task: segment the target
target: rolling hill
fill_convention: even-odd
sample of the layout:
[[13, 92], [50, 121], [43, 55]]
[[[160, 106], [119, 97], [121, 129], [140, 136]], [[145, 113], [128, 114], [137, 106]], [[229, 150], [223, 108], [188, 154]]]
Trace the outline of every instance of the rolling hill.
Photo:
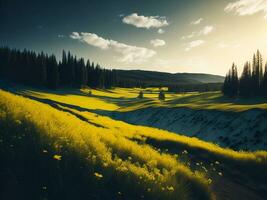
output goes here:
[[125, 80], [139, 81], [146, 84], [150, 86], [169, 85], [173, 85], [182, 84], [184, 85], [189, 84], [187, 85], [195, 84], [216, 83], [221, 83], [225, 80], [223, 76], [207, 74], [195, 73], [173, 73], [175, 74], [164, 72], [151, 71], [135, 70], [116, 70], [117, 74], [120, 79]]
[[[170, 108], [177, 109], [184, 106], [191, 109], [220, 110], [227, 113], [229, 109], [237, 113], [254, 108], [266, 110], [266, 101], [248, 102], [241, 100], [230, 103], [217, 92], [200, 94], [196, 93], [180, 94], [166, 93], [166, 99], [163, 103], [156, 98], [160, 88], [141, 89], [137, 88], [116, 88], [111, 90], [89, 89], [78, 90], [74, 89], [52, 90], [37, 89], [18, 85], [14, 87], [10, 86], [0, 89], [0, 160], [4, 163], [0, 168], [1, 175], [0, 184], [4, 186], [3, 199], [92, 199], [125, 199], [129, 200], [142, 199], [168, 200], [193, 199], [199, 200], [250, 199], [260, 200], [267, 198], [266, 174], [267, 158], [266, 151], [237, 151], [227, 148], [223, 148], [213, 143], [160, 129], [144, 126], [141, 121], [137, 124], [132, 124], [109, 114], [117, 112], [126, 113], [146, 109], [145, 115], [154, 114], [154, 122], [161, 120], [151, 108], [161, 109], [161, 113]], [[136, 98], [140, 90], [145, 91], [144, 99]], [[217, 134], [215, 128], [211, 134]]]

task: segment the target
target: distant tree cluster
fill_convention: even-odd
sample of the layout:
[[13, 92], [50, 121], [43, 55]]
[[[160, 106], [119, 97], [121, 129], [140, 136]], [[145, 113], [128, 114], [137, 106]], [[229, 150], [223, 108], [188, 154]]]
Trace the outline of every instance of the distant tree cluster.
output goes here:
[[238, 76], [237, 67], [234, 63], [225, 78], [225, 80], [222, 89], [223, 94], [227, 96], [233, 97], [238, 95], [243, 97], [258, 96], [263, 96], [267, 97], [267, 63], [266, 63], [264, 71], [263, 70], [263, 61], [261, 53], [258, 50], [257, 53], [253, 55], [252, 65], [250, 62], [246, 62], [244, 66], [242, 74], [240, 78]]
[[[115, 73], [117, 74], [117, 84], [119, 87], [128, 88], [146, 88], [152, 86], [144, 82], [137, 80], [128, 79], [124, 77], [119, 75], [119, 73]], [[116, 72], [117, 72], [117, 70], [113, 70]]]
[[216, 91], [220, 91], [222, 87], [222, 83], [204, 83], [202, 84], [186, 84], [172, 85], [168, 86], [168, 91], [171, 92], [181, 93], [190, 92], [203, 92]]
[[83, 58], [78, 59], [69, 52], [67, 53], [63, 51], [61, 61], [57, 62], [55, 55], [49, 55], [42, 52], [38, 54], [32, 51], [12, 49], [5, 47], [0, 49], [0, 78], [14, 81], [35, 86], [42, 86], [55, 89], [61, 86], [78, 87], [88, 86], [94, 88], [111, 88], [112, 86], [116, 86], [117, 82], [116, 71], [102, 68], [98, 64], [90, 63], [89, 59], [85, 62]]
[[143, 99], [144, 97], [143, 91], [140, 91], [138, 95], [138, 97], [139, 99]]
[[166, 100], [165, 99], [165, 93], [161, 90], [159, 93], [158, 99], [162, 101]]

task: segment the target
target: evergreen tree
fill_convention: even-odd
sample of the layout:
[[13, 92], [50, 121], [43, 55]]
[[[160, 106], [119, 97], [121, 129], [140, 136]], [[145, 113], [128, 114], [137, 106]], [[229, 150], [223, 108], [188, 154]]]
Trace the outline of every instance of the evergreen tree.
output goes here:
[[59, 70], [58, 65], [56, 59], [57, 58], [53, 55], [47, 58], [47, 85], [49, 88], [56, 89], [58, 87], [59, 83]]
[[230, 95], [232, 96], [236, 96], [238, 95], [239, 81], [238, 77], [237, 66], [233, 63], [232, 69], [231, 84], [231, 91]]
[[139, 99], [143, 99], [144, 95], [143, 96], [143, 91], [140, 91], [138, 97]]
[[162, 101], [166, 100], [165, 99], [165, 94], [162, 90], [159, 92], [159, 96], [158, 99]]
[[260, 52], [259, 53], [259, 49], [255, 55], [254, 53], [253, 59], [253, 63], [252, 70], [253, 68], [252, 75], [252, 91], [254, 95], [260, 95], [261, 84], [263, 76], [262, 73], [262, 56]]
[[62, 59], [61, 63], [59, 67], [60, 75], [60, 81], [61, 85], [67, 85], [69, 83], [70, 79], [69, 77], [70, 77], [69, 73], [68, 64], [68, 58], [66, 53], [65, 50], [63, 50], [62, 55]]
[[87, 85], [87, 72], [84, 60], [85, 59], [81, 58], [76, 62], [78, 63], [75, 63], [75, 67], [76, 71], [75, 69], [76, 79], [76, 84], [79, 88], [80, 87]]
[[240, 96], [247, 97], [249, 97], [251, 94], [251, 84], [252, 80], [250, 79], [252, 79], [251, 74], [251, 67], [249, 62], [246, 62], [244, 66], [243, 72], [241, 78], [240, 77], [239, 92]]
[[231, 70], [229, 70], [229, 71], [226, 75], [222, 89], [223, 94], [227, 96], [229, 96], [230, 91], [231, 79]]
[[92, 84], [93, 76], [93, 66], [91, 66], [90, 62], [88, 59], [86, 64], [87, 76], [87, 84], [89, 87], [93, 87], [93, 82]]
[[238, 95], [239, 83], [237, 68], [235, 64], [233, 63], [231, 68], [225, 78], [225, 79], [222, 91], [225, 95], [232, 97], [236, 96]]
[[267, 97], [267, 62], [265, 65], [264, 77], [263, 78], [261, 90], [262, 90], [262, 95], [266, 97]]

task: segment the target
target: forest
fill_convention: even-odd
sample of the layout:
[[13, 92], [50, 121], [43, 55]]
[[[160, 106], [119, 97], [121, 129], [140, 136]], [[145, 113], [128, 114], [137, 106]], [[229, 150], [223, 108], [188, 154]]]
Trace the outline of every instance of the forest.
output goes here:
[[23, 51], [16, 49], [11, 49], [7, 47], [2, 47], [0, 50], [0, 79], [8, 80], [36, 87], [43, 87], [52, 89], [56, 89], [61, 87], [82, 88], [86, 87], [95, 88], [109, 89], [113, 87], [118, 87], [131, 88], [136, 87], [140, 88], [153, 87], [169, 87], [169, 91], [174, 92], [186, 92], [199, 91], [199, 92], [220, 90], [222, 85], [223, 77], [207, 74], [189, 74], [179, 73], [175, 74], [160, 72], [136, 70], [128, 70], [106, 69], [98, 64], [73, 55], [68, 51], [63, 50], [61, 60], [58, 61], [55, 55], [49, 55], [43, 52], [38, 53], [24, 49]]
[[216, 91], [220, 91], [222, 87], [222, 83], [204, 83], [200, 84], [183, 84], [169, 85], [168, 87], [168, 91], [178, 93], [193, 92], [197, 91], [198, 92], [203, 92]]
[[0, 78], [6, 79], [25, 84], [33, 86], [39, 86], [54, 89], [64, 86], [79, 88], [85, 86], [107, 88], [109, 88], [116, 85], [116, 73], [112, 70], [102, 68], [97, 64], [92, 63], [88, 60], [86, 61], [82, 58], [78, 58], [69, 52], [67, 54], [63, 49], [62, 60], [58, 62], [55, 55], [49, 55], [42, 52], [38, 53], [24, 49], [23, 51], [7, 48], [9, 47], [5, 47], [0, 49]]
[[267, 97], [267, 63], [265, 64], [265, 68], [263, 71], [263, 60], [262, 55], [259, 50], [253, 56], [252, 63], [248, 61], [244, 64], [244, 66], [242, 74], [239, 78], [238, 74], [238, 70], [237, 67], [235, 63], [233, 63], [231, 68], [227, 74], [222, 88], [222, 91], [224, 95], [232, 97], [238, 96], [245, 97], [258, 96], [262, 96]]

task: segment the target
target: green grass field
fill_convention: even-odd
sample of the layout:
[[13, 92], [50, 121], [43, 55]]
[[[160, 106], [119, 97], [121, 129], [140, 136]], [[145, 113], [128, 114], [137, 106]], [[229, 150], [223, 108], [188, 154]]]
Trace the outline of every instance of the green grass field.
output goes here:
[[[88, 89], [78, 90], [46, 91], [22, 87], [8, 90], [12, 93], [0, 90], [0, 157], [3, 164], [0, 169], [3, 176], [1, 184], [5, 186], [2, 192], [3, 197], [11, 199], [61, 199], [199, 199], [222, 199], [224, 191], [224, 185], [232, 185], [227, 192], [238, 193], [251, 199], [262, 199], [266, 198], [267, 176], [266, 172], [267, 164], [267, 152], [240, 152], [222, 148], [214, 144], [172, 133], [154, 128], [132, 125], [93, 113], [95, 110], [124, 112], [147, 107], [187, 107], [197, 109], [207, 109], [230, 110], [238, 112], [254, 108], [267, 109], [267, 102], [261, 99], [251, 101], [238, 99], [232, 102], [217, 92], [210, 93], [166, 94], [166, 101], [162, 102], [157, 99], [158, 89], [150, 88], [144, 90], [145, 99], [137, 99], [140, 89], [131, 89], [117, 88], [113, 90], [91, 90], [91, 96]], [[245, 188], [255, 191], [249, 194]], [[239, 187], [240, 180], [244, 187]]]
[[[67, 90], [58, 92], [50, 91], [34, 90], [22, 88], [17, 93], [33, 96], [44, 99], [50, 99], [58, 102], [65, 103], [91, 109], [99, 109], [111, 111], [129, 111], [149, 107], [160, 107], [158, 106], [174, 108], [175, 107], [186, 107], [194, 109], [209, 109], [225, 111], [233, 111], [237, 112], [244, 111], [251, 109], [267, 109], [267, 99], [261, 98], [246, 99], [238, 98], [233, 99], [225, 97], [219, 92], [193, 93], [189, 93], [175, 94], [166, 92], [166, 100], [162, 102], [158, 100], [158, 88], [149, 88], [145, 89], [133, 88], [132, 89], [118, 88], [111, 90], [96, 90], [92, 89], [74, 90], [73, 91]], [[136, 98], [141, 90], [144, 92], [144, 99], [140, 99]], [[92, 95], [88, 95], [89, 91], [91, 91]], [[167, 90], [165, 87], [163, 90]]]

